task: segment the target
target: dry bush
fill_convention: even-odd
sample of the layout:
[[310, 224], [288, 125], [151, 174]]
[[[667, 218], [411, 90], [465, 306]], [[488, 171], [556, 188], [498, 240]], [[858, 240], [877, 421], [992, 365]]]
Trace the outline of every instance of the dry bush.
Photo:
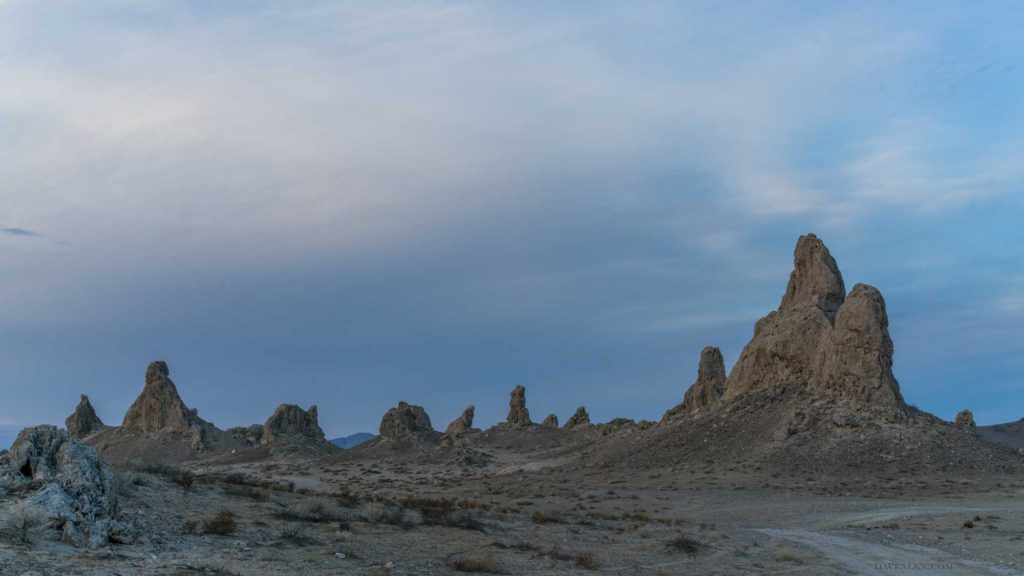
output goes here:
[[501, 574], [501, 569], [491, 556], [465, 556], [463, 557], [450, 559], [448, 563], [448, 568], [457, 572], [462, 572], [492, 574]]
[[203, 534], [228, 535], [234, 533], [236, 526], [236, 521], [234, 515], [228, 512], [223, 511], [203, 521]]
[[199, 529], [199, 525], [198, 521], [194, 520], [188, 520], [183, 523], [181, 530], [181, 534], [193, 534], [197, 533]]
[[173, 478], [173, 481], [185, 490], [190, 490], [194, 483], [195, 477], [192, 472], [183, 469], [178, 475]]
[[30, 535], [33, 530], [44, 524], [46, 519], [37, 512], [24, 508], [5, 511], [0, 518], [0, 534], [8, 541], [17, 545], [26, 545], [30, 543]]
[[683, 534], [679, 534], [674, 538], [670, 540], [665, 545], [672, 551], [684, 553], [690, 556], [694, 556], [699, 553], [703, 546], [700, 542]]
[[269, 495], [266, 490], [247, 485], [225, 484], [222, 488], [224, 493], [235, 496], [244, 497], [260, 502], [264, 502], [269, 500]]
[[575, 560], [576, 565], [587, 570], [597, 570], [598, 568], [594, 553], [589, 551], [576, 553]]
[[561, 516], [557, 513], [553, 512], [549, 512], [535, 511], [531, 518], [534, 524], [560, 523], [563, 521]]
[[313, 500], [311, 501], [305, 501], [291, 507], [288, 507], [275, 513], [276, 517], [283, 520], [310, 522], [323, 522], [340, 521], [346, 519], [341, 514], [329, 507], [328, 503], [320, 500]]
[[384, 524], [399, 525], [403, 522], [404, 516], [404, 509], [398, 506], [390, 505], [378, 502], [368, 502], [363, 507], [361, 515], [368, 523], [375, 524]]

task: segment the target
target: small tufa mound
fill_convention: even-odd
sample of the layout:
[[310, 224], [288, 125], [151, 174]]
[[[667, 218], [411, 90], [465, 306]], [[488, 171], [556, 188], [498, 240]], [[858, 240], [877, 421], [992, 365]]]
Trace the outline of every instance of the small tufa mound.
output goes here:
[[517, 385], [511, 393], [510, 398], [510, 409], [507, 418], [507, 423], [514, 427], [527, 427], [533, 425], [526, 405], [525, 388], [521, 385]]
[[314, 405], [307, 411], [296, 405], [288, 404], [281, 404], [264, 424], [260, 440], [260, 444], [270, 444], [282, 438], [301, 440], [307, 440], [318, 443], [326, 442], [324, 434], [318, 423], [318, 408]]
[[97, 415], [87, 395], [83, 394], [78, 405], [75, 410], [65, 421], [65, 426], [72, 438], [80, 440], [99, 430], [107, 428]]
[[461, 434], [470, 430], [473, 424], [475, 409], [474, 405], [468, 405], [460, 416], [449, 424], [446, 430], [446, 434]]
[[396, 441], [425, 434], [434, 432], [429, 416], [421, 406], [411, 405], [403, 401], [395, 408], [389, 409], [382, 419], [379, 430], [380, 437], [387, 440]]
[[968, 409], [965, 409], [958, 413], [955, 418], [954, 424], [957, 429], [963, 432], [973, 434], [976, 432], [976, 425], [973, 417], [973, 413]]
[[559, 423], [558, 418], [556, 414], [552, 413], [545, 417], [541, 424], [542, 427], [551, 428], [558, 428]]
[[591, 423], [589, 415], [584, 407], [580, 406], [570, 418], [564, 424], [563, 429], [570, 430], [581, 426], [590, 425]]
[[130, 542], [130, 529], [116, 521], [118, 509], [118, 498], [116, 478], [94, 450], [71, 439], [67, 432], [48, 425], [25, 429], [21, 432], [8, 452], [0, 456], [0, 488], [32, 481], [42, 484], [41, 488], [32, 496], [13, 505], [10, 510], [48, 518], [52, 525], [62, 529], [62, 540], [77, 546], [99, 547], [111, 541]]

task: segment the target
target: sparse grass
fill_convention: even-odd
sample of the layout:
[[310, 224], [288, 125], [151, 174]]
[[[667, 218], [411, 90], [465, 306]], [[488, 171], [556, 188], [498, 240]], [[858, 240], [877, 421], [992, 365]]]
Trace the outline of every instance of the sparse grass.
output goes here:
[[198, 532], [199, 528], [199, 522], [195, 520], [188, 520], [183, 523], [181, 530], [181, 534], [194, 534]]
[[385, 524], [398, 525], [402, 523], [404, 518], [404, 509], [399, 506], [385, 504], [380, 502], [368, 502], [363, 507], [361, 515], [369, 524]]
[[194, 574], [207, 574], [221, 576], [241, 576], [240, 574], [232, 571], [224, 565], [220, 563], [213, 563], [208, 562], [200, 564], [187, 564], [179, 566], [177, 574], [184, 576], [186, 575], [190, 576]]
[[237, 526], [234, 514], [222, 511], [211, 517], [203, 520], [203, 534], [229, 535], [235, 532]]
[[448, 563], [448, 568], [457, 572], [493, 574], [501, 574], [501, 569], [491, 556], [464, 556], [462, 557], [450, 559]]
[[45, 519], [37, 513], [25, 508], [6, 511], [0, 518], [0, 534], [8, 541], [17, 545], [27, 545], [31, 542], [30, 535], [33, 530], [44, 524]]
[[331, 509], [326, 502], [320, 500], [304, 501], [292, 507], [286, 508], [275, 513], [276, 517], [284, 520], [308, 522], [328, 522], [345, 520], [345, 518], [336, 511]]
[[231, 495], [248, 498], [260, 502], [264, 502], [269, 500], [269, 495], [265, 489], [259, 488], [249, 485], [226, 484], [222, 487], [224, 492]]
[[535, 511], [531, 517], [533, 523], [538, 524], [560, 523], [564, 522], [560, 514], [553, 512], [549, 512]]

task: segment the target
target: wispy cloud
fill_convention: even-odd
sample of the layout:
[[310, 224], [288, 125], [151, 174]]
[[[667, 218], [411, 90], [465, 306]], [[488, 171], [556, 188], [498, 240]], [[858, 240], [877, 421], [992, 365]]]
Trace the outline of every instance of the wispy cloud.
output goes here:
[[22, 228], [0, 226], [0, 234], [18, 237], [42, 237], [40, 233], [30, 230]]

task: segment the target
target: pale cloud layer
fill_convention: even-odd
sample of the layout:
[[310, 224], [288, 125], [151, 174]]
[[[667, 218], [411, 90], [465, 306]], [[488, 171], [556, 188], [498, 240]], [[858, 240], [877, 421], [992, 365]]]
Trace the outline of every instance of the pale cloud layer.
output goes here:
[[[403, 357], [409, 329], [431, 331], [442, 342], [454, 331], [506, 331], [503, 350], [539, 331], [577, 353], [582, 364], [595, 342], [626, 333], [622, 348], [648, 346], [657, 334], [699, 344], [719, 335], [738, 348], [761, 307], [774, 304], [788, 267], [785, 245], [810, 228], [828, 234], [859, 275], [940, 291], [956, 284], [938, 262], [910, 275], [929, 255], [969, 259], [965, 249], [927, 241], [941, 222], [955, 236], [1001, 229], [996, 219], [1019, 211], [1021, 113], [1016, 75], [1023, 51], [1008, 25], [1013, 8], [969, 15], [956, 6], [839, 8], [797, 5], [757, 9], [668, 3], [570, 4], [299, 2], [213, 6], [186, 2], [33, 3], [0, 0], [0, 309], [0, 328], [35, 337], [100, 329], [113, 349], [124, 338], [157, 355], [204, 330], [215, 348], [228, 339], [243, 348], [242, 324], [267, 319], [243, 330], [297, 330], [288, 346], [310, 349], [333, 332], [300, 328], [328, 317], [367, 323], [343, 329], [380, 336], [374, 353]], [[419, 385], [406, 374], [378, 374], [369, 366], [342, 375], [355, 384], [395, 377], [395, 393]], [[627, 367], [619, 372], [667, 395], [662, 369]], [[877, 238], [902, 236], [918, 262], [895, 264]], [[3, 365], [25, 375], [47, 358], [36, 348], [32, 360], [9, 350]], [[993, 309], [1013, 312], [1019, 298], [1012, 293], [994, 298]], [[269, 385], [256, 393], [262, 411], [282, 396]], [[278, 349], [281, 367], [304, 361], [286, 350]], [[346, 308], [354, 302], [385, 317], [363, 316]], [[344, 373], [344, 345], [337, 362], [323, 373]], [[143, 327], [144, 318], [164, 327], [159, 338]], [[397, 313], [418, 321], [414, 329], [391, 317]], [[588, 387], [560, 373], [570, 391]], [[206, 398], [229, 419], [244, 418]], [[668, 369], [667, 359], [635, 358]], [[528, 349], [501, 361], [526, 361]], [[679, 351], [688, 367], [697, 354]]]

